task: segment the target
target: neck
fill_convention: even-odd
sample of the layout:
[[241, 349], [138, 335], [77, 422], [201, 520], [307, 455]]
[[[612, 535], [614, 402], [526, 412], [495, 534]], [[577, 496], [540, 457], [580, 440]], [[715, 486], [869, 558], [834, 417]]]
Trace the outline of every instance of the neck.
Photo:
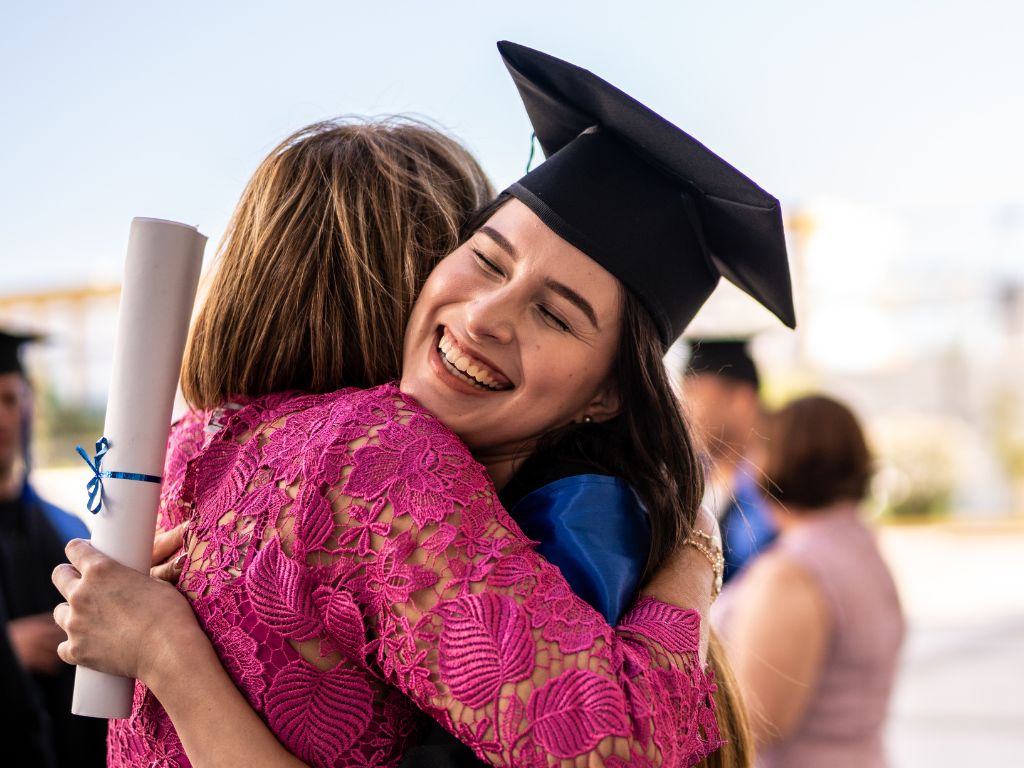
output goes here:
[[840, 500], [826, 507], [816, 508], [793, 507], [793, 505], [781, 506], [777, 503], [770, 503], [771, 511], [777, 527], [780, 533], [799, 528], [809, 523], [814, 522], [830, 512], [845, 509], [855, 509], [857, 502], [850, 500]]
[[20, 495], [22, 482], [13, 465], [5, 468], [0, 468], [0, 501], [10, 501], [16, 498]]
[[777, 528], [780, 534], [800, 527], [806, 519], [801, 512], [795, 512], [791, 509], [785, 508], [773, 503], [771, 506], [772, 515]]
[[479, 459], [486, 469], [496, 489], [501, 491], [518, 469], [522, 462], [523, 458], [509, 457], [504, 457], [492, 460], [485, 460]]
[[479, 448], [469, 447], [474, 459], [484, 467], [496, 489], [500, 492], [537, 448], [537, 439], [528, 439], [515, 444]]

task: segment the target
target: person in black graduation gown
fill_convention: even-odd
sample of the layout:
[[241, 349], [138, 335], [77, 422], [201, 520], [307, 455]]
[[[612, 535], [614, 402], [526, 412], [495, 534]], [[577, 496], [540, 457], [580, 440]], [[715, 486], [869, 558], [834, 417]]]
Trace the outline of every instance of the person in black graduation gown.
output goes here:
[[0, 689], [3, 695], [0, 704], [0, 764], [7, 766], [70, 768], [104, 766], [106, 721], [76, 717], [70, 713], [74, 670], [57, 657], [57, 645], [66, 637], [53, 620], [52, 609], [62, 599], [49, 578], [54, 567], [65, 560], [64, 546], [71, 538], [89, 536], [83, 522], [41, 499], [28, 482], [27, 464], [30, 429], [30, 388], [19, 359], [19, 348], [36, 337], [0, 332], [0, 616], [4, 631], [0, 643]]

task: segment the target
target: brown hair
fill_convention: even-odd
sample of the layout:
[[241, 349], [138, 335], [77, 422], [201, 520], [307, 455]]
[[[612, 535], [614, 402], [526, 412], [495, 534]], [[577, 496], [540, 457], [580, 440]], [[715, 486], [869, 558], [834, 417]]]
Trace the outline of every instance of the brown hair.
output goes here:
[[707, 663], [716, 683], [714, 696], [716, 719], [723, 745], [699, 764], [699, 768], [749, 768], [753, 765], [754, 746], [745, 706], [738, 683], [728, 661], [724, 646], [713, 628], [710, 633]]
[[765, 440], [765, 455], [762, 470], [768, 490], [780, 504], [808, 510], [826, 507], [840, 501], [861, 501], [866, 495], [871, 474], [871, 456], [862, 430], [854, 414], [844, 405], [828, 397], [818, 395], [805, 397], [793, 401], [765, 418], [763, 429]]
[[404, 329], [413, 302], [434, 263], [458, 245], [460, 230], [471, 214], [492, 196], [490, 185], [474, 158], [455, 141], [423, 123], [400, 117], [371, 121], [340, 120], [313, 124], [289, 136], [261, 163], [245, 189], [218, 250], [220, 264], [190, 335], [183, 366], [182, 387], [186, 399], [193, 407], [210, 408], [232, 397], [251, 397], [291, 389], [325, 393], [346, 386], [369, 387], [399, 376]]

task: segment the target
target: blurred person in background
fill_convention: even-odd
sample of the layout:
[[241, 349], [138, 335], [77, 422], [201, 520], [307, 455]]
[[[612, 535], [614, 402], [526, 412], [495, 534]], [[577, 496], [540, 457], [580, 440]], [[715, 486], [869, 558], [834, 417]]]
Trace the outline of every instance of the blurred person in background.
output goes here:
[[[31, 423], [31, 389], [20, 360], [20, 347], [38, 338], [0, 331], [0, 612], [6, 632], [0, 652], [3, 697], [0, 719], [13, 738], [4, 740], [4, 765], [102, 766], [105, 761], [105, 723], [70, 715], [74, 670], [59, 659], [56, 648], [66, 637], [53, 620], [52, 609], [61, 597], [49, 578], [54, 567], [65, 559], [63, 548], [71, 538], [88, 538], [88, 530], [80, 520], [41, 499], [29, 482]], [[22, 750], [14, 756], [11, 749]]]
[[691, 342], [691, 354], [682, 383], [683, 401], [705, 442], [706, 480], [704, 506], [715, 514], [720, 524], [725, 560], [724, 580], [726, 584], [776, 537], [775, 525], [758, 482], [758, 474], [749, 461], [748, 453], [761, 416], [759, 372], [749, 352], [747, 339], [698, 339]]
[[810, 396], [795, 400], [763, 421], [764, 440], [755, 458], [763, 470], [765, 487], [771, 492], [769, 507], [780, 531], [777, 539], [733, 584], [717, 605], [713, 620], [722, 635], [747, 705], [761, 768], [885, 767], [882, 732], [905, 628], [895, 585], [870, 530], [859, 518], [859, 507], [868, 492], [872, 459], [862, 430], [851, 410], [826, 396]]

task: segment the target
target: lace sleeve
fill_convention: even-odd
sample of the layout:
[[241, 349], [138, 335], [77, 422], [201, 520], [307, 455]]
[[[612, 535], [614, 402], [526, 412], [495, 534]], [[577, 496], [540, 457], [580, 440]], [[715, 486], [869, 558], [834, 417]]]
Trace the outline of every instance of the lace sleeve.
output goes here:
[[[500, 505], [484, 470], [448, 430], [428, 416], [397, 401], [395, 417], [369, 430], [353, 428], [346, 446], [318, 452], [316, 476], [328, 478], [314, 494], [309, 485], [300, 490], [293, 509], [294, 524], [281, 531], [282, 544], [310, 564], [327, 567], [315, 598], [329, 649], [360, 647], [358, 655], [485, 760], [502, 766], [575, 765], [693, 765], [720, 745], [711, 696], [714, 688], [697, 663], [699, 615], [645, 598], [614, 629], [572, 592], [558, 570], [541, 558]], [[366, 636], [352, 635], [361, 613]]]
[[168, 438], [158, 512], [158, 527], [162, 530], [168, 530], [185, 521], [188, 511], [180, 506], [181, 488], [188, 462], [201, 448], [205, 440], [204, 427], [209, 416], [206, 412], [189, 410], [178, 420], [173, 423]]

